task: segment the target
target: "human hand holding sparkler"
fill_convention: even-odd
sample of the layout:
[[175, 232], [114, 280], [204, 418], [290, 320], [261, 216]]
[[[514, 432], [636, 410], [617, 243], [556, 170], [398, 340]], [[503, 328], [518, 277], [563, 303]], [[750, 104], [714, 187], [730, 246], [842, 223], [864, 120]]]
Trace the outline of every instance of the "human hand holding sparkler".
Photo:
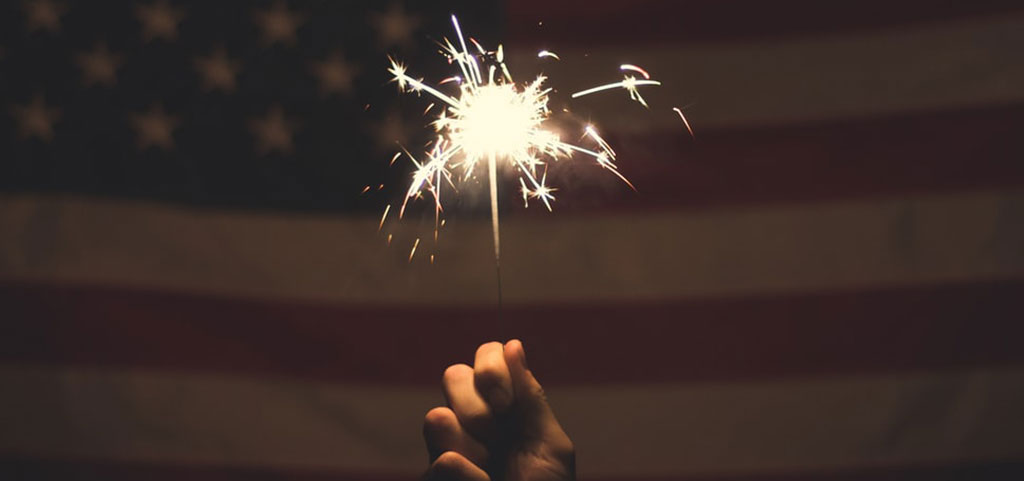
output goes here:
[[481, 345], [476, 352], [474, 365], [456, 364], [445, 370], [442, 383], [448, 406], [435, 408], [427, 413], [424, 425], [424, 434], [431, 463], [424, 479], [434, 481], [559, 481], [575, 479], [575, 454], [573, 444], [556, 419], [540, 385], [527, 367], [522, 343], [516, 339], [504, 344], [493, 342]]

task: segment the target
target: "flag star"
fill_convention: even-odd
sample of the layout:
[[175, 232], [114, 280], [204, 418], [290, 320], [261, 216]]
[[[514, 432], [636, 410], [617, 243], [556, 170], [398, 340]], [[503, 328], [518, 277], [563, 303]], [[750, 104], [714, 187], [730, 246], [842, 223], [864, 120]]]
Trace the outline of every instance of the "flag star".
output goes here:
[[131, 124], [138, 137], [137, 142], [140, 151], [154, 146], [166, 150], [174, 149], [174, 142], [173, 133], [179, 123], [178, 118], [166, 114], [161, 105], [156, 104], [145, 113], [131, 115]]
[[138, 5], [135, 10], [136, 17], [141, 24], [143, 39], [147, 42], [160, 38], [166, 41], [176, 40], [178, 35], [178, 25], [185, 16], [182, 9], [171, 6], [167, 0], [158, 0], [150, 5]]
[[61, 26], [60, 22], [60, 18], [67, 10], [64, 4], [52, 2], [51, 0], [33, 0], [24, 2], [24, 6], [27, 17], [27, 25], [29, 31], [44, 30], [51, 32], [58, 32]]
[[250, 120], [250, 129], [257, 138], [257, 152], [261, 155], [265, 155], [274, 151], [284, 154], [291, 154], [293, 150], [293, 123], [286, 119], [283, 109], [276, 105], [270, 108], [264, 117]]
[[335, 52], [325, 60], [321, 62], [313, 62], [311, 68], [314, 74], [318, 77], [321, 95], [327, 96], [333, 93], [346, 93], [351, 92], [354, 77], [358, 73], [358, 69], [344, 60], [340, 53]]
[[40, 95], [36, 95], [28, 105], [22, 106], [12, 106], [12, 115], [17, 119], [19, 135], [24, 138], [35, 137], [45, 141], [50, 141], [54, 138], [53, 124], [60, 118], [61, 114], [59, 109], [47, 107], [44, 98]]
[[229, 59], [225, 49], [221, 47], [216, 49], [208, 57], [198, 57], [195, 61], [195, 68], [201, 75], [204, 90], [209, 91], [219, 89], [227, 93], [231, 93], [235, 91], [236, 87], [236, 78], [240, 68], [239, 62]]
[[387, 13], [373, 15], [371, 21], [377, 29], [379, 39], [382, 46], [386, 47], [411, 45], [413, 34], [420, 25], [421, 21], [419, 18], [407, 14], [400, 3], [393, 3]]
[[86, 86], [97, 85], [114, 86], [117, 81], [117, 71], [121, 64], [121, 56], [110, 52], [105, 43], [101, 42], [95, 46], [91, 52], [85, 53], [81, 53], [76, 56], [76, 62], [82, 71], [83, 83]]
[[291, 45], [296, 42], [296, 30], [305, 20], [304, 15], [289, 10], [285, 2], [279, 0], [266, 10], [259, 10], [254, 14], [256, 22], [261, 30], [263, 42], [267, 45], [279, 42]]

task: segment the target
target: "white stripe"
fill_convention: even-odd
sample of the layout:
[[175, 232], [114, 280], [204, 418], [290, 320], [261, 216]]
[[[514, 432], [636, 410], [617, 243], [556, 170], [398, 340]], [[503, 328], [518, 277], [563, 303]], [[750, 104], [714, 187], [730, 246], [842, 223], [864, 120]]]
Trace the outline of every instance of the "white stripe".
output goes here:
[[553, 86], [567, 93], [622, 79], [619, 64], [630, 63], [643, 67], [664, 86], [640, 89], [651, 107], [649, 114], [624, 91], [607, 92], [572, 101], [570, 108], [609, 132], [645, 132], [679, 128], [681, 136], [687, 134], [671, 107], [693, 106], [684, 110], [698, 133], [703, 129], [797, 123], [1006, 104], [1024, 101], [1024, 69], [1019, 46], [1024, 44], [1024, 14], [1018, 13], [879, 30], [742, 43], [635, 46], [627, 50], [615, 47], [591, 49], [584, 45], [561, 49], [551, 46], [562, 60], [538, 59], [535, 51], [508, 49], [509, 64], [520, 82], [543, 70]]
[[[686, 213], [671, 211], [576, 217], [554, 213], [538, 219], [511, 218], [502, 224], [504, 290], [506, 302], [637, 301], [1012, 279], [1024, 278], [1024, 190], [805, 205], [764, 207]], [[0, 279], [94, 283], [289, 299], [326, 300], [360, 303], [398, 303], [491, 304], [495, 297], [491, 233], [487, 220], [449, 222], [435, 248], [431, 236], [432, 221], [414, 232], [415, 220], [401, 221], [392, 248], [376, 230], [378, 219], [204, 212], [147, 204], [29, 196], [8, 198], [0, 203]], [[413, 263], [407, 261], [415, 237], [423, 238]], [[435, 265], [427, 263], [430, 252], [438, 253]]]
[[[1017, 368], [826, 380], [690, 386], [654, 386], [566, 388], [550, 392], [553, 404], [578, 447], [580, 474], [584, 477], [761, 473], [1003, 459], [1024, 456], [1024, 420], [1018, 409], [1024, 402], [1024, 370]], [[344, 386], [159, 372], [6, 366], [0, 372], [0, 452], [45, 457], [63, 457], [201, 465], [323, 469], [383, 473], [415, 473], [424, 467], [425, 455], [419, 433], [423, 413], [441, 400], [437, 390]]]

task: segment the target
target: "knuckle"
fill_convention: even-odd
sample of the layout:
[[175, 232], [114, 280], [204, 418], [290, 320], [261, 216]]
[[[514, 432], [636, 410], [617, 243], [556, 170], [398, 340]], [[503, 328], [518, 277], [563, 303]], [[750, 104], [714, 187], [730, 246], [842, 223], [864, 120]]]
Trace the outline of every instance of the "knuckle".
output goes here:
[[475, 429], [480, 429], [489, 425], [492, 419], [491, 413], [483, 407], [466, 409], [461, 412], [460, 420], [466, 425], [470, 426]]
[[557, 457], [575, 457], [575, 444], [567, 437], [553, 441], [552, 448]]
[[546, 403], [548, 402], [548, 400], [546, 392], [542, 386], [538, 384], [533, 384], [535, 385], [529, 387], [528, 392], [530, 397], [539, 401]]
[[493, 362], [485, 362], [477, 365], [474, 369], [474, 379], [476, 384], [481, 387], [490, 387], [500, 385], [504, 376], [499, 364]]

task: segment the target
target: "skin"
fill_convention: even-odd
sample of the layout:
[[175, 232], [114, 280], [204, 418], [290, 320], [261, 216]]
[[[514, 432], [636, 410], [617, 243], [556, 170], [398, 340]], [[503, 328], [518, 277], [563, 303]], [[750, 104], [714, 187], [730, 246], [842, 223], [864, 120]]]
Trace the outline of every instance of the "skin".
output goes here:
[[446, 369], [442, 382], [447, 406], [431, 409], [425, 417], [424, 434], [431, 463], [424, 479], [431, 481], [556, 481], [575, 480], [575, 452], [573, 444], [560, 425], [547, 401], [542, 388], [526, 365], [525, 352], [520, 341], [512, 340], [507, 343], [492, 342], [481, 345], [477, 350], [473, 365], [455, 364]]

